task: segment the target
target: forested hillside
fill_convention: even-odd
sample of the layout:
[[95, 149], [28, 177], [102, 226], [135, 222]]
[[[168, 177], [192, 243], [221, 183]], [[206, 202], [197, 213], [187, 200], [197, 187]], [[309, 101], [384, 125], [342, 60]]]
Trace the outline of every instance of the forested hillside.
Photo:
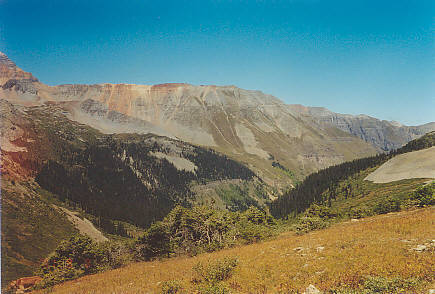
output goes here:
[[[304, 211], [314, 203], [324, 204], [328, 204], [337, 197], [337, 188], [340, 182], [367, 169], [379, 166], [391, 158], [399, 154], [424, 149], [435, 145], [435, 132], [430, 132], [424, 136], [408, 143], [404, 146], [387, 154], [380, 154], [375, 156], [354, 160], [326, 168], [310, 175], [301, 183], [296, 186], [295, 189], [291, 190], [271, 203], [270, 208], [272, 215], [279, 218], [287, 217], [289, 215], [295, 215]], [[327, 193], [324, 191], [330, 191]]]
[[[36, 180], [41, 187], [57, 195], [63, 201], [97, 217], [125, 221], [143, 227], [148, 226], [151, 222], [161, 219], [178, 203], [188, 207], [195, 199], [189, 187], [192, 180], [202, 184], [211, 181], [233, 179], [252, 180], [256, 175], [246, 167], [215, 152], [178, 141], [152, 135], [104, 135], [93, 129], [76, 124], [59, 115], [54, 122], [50, 113], [51, 109], [33, 109], [30, 114], [39, 121], [33, 127], [49, 144], [46, 158], [36, 176]], [[176, 159], [187, 165], [183, 168], [177, 165]]]
[[[93, 221], [97, 227], [105, 233], [116, 234], [124, 237], [133, 232], [134, 237], [142, 230], [127, 223], [144, 228], [153, 222], [162, 219], [177, 205], [190, 206], [196, 204], [197, 198], [194, 189], [210, 184], [219, 187], [220, 183], [228, 181], [237, 189], [237, 185], [261, 187], [263, 183], [249, 168], [214, 151], [164, 137], [152, 135], [118, 134], [103, 134], [92, 128], [68, 119], [61, 108], [51, 105], [40, 106], [31, 108], [15, 106], [1, 99], [2, 165], [2, 266], [8, 268], [7, 275], [2, 271], [4, 282], [25, 275], [31, 275], [42, 259], [76, 229], [63, 212], [52, 205], [64, 206]], [[225, 209], [247, 208], [251, 205], [262, 206], [257, 200], [265, 195], [257, 193], [248, 193], [245, 188], [229, 198], [223, 193], [219, 204]], [[202, 198], [202, 203], [211, 203], [213, 199]]]

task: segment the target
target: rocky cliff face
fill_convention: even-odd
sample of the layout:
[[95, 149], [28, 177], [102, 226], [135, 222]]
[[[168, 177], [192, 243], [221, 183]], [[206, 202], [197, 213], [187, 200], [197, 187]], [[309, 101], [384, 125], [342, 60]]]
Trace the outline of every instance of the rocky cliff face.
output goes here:
[[435, 129], [435, 122], [428, 123], [420, 126], [406, 126], [396, 122], [381, 120], [365, 115], [349, 115], [336, 113], [332, 112], [327, 109], [318, 107], [305, 107], [298, 105], [290, 105], [289, 107], [295, 115], [302, 117], [314, 118], [315, 122], [322, 126], [333, 126], [362, 139], [376, 147], [378, 150], [386, 152], [400, 148], [408, 142], [417, 138]]
[[0, 90], [0, 96], [14, 103], [29, 105], [39, 105], [45, 103], [55, 103], [62, 106], [70, 119], [92, 126], [106, 133], [153, 133], [212, 148], [245, 163], [269, 184], [284, 187], [290, 185], [302, 177], [318, 169], [356, 158], [370, 155], [381, 149], [387, 149], [410, 140], [412, 135], [403, 136], [407, 132], [399, 132], [397, 127], [379, 124], [373, 129], [369, 123], [362, 124], [358, 118], [329, 113], [338, 123], [329, 123], [330, 117], [316, 113], [313, 109], [286, 105], [276, 98], [258, 91], [245, 90], [232, 86], [195, 86], [187, 84], [137, 85], [128, 84], [64, 85], [52, 87], [27, 79], [13, 79], [5, 82]]
[[14, 62], [9, 59], [4, 53], [0, 52], [0, 84], [2, 85], [9, 80], [15, 80], [13, 79], [22, 80], [27, 80], [35, 82], [39, 81], [30, 73], [26, 72], [25, 72], [16, 66]]

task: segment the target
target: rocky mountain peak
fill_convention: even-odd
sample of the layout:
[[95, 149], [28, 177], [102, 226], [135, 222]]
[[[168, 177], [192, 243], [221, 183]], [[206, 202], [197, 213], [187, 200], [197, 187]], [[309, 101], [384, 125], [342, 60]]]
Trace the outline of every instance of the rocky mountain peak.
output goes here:
[[38, 79], [34, 77], [31, 73], [26, 72], [17, 67], [15, 63], [9, 59], [7, 55], [2, 52], [0, 52], [0, 85], [4, 84], [8, 81], [12, 79], [13, 80], [23, 80], [23, 79], [32, 81], [33, 82], [38, 82]]
[[7, 55], [0, 51], [0, 64], [6, 66], [11, 69], [16, 67], [15, 63], [9, 59]]

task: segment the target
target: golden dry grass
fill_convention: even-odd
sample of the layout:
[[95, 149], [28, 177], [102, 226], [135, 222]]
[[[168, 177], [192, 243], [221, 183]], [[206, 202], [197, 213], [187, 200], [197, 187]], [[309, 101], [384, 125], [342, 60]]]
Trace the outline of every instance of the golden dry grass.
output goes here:
[[[322, 291], [346, 285], [355, 286], [365, 277], [369, 275], [386, 277], [417, 278], [424, 280], [417, 292], [426, 293], [429, 287], [434, 287], [435, 259], [433, 250], [419, 253], [409, 249], [435, 238], [435, 208], [426, 208], [384, 215], [363, 219], [357, 222], [347, 222], [335, 225], [330, 228], [300, 236], [289, 233], [282, 234], [275, 240], [201, 255], [191, 258], [177, 258], [161, 261], [136, 263], [123, 268], [85, 277], [56, 286], [52, 293], [158, 293], [162, 282], [169, 280], [179, 280], [187, 293], [192, 293], [196, 287], [190, 282], [194, 275], [192, 268], [199, 261], [205, 262], [228, 256], [238, 256], [239, 264], [233, 276], [226, 283], [234, 293], [286, 293], [290, 290], [303, 291], [309, 284], [313, 284]], [[316, 247], [324, 247], [324, 251], [318, 252]], [[293, 250], [298, 247], [304, 247], [303, 251]]]

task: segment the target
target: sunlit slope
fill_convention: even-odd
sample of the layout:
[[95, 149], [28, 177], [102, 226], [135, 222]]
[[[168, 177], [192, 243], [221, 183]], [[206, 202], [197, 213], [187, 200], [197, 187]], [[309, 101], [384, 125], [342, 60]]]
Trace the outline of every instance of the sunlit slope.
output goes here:
[[375, 183], [386, 183], [405, 179], [418, 178], [435, 178], [435, 146], [427, 149], [407, 153], [399, 155], [391, 159], [382, 165], [372, 173], [366, 177], [366, 180], [372, 181]]
[[[427, 208], [384, 215], [338, 224], [328, 229], [314, 232], [298, 237], [292, 233], [283, 234], [276, 240], [208, 254], [203, 254], [193, 258], [181, 258], [159, 261], [138, 263], [119, 269], [100, 274], [89, 276], [57, 286], [53, 289], [53, 293], [158, 293], [163, 282], [170, 280], [179, 280], [183, 286], [185, 293], [193, 293], [196, 288], [191, 281], [194, 276], [193, 266], [199, 261], [208, 262], [227, 256], [238, 257], [239, 263], [233, 276], [225, 282], [233, 293], [292, 293], [292, 291], [302, 291], [311, 283], [322, 291], [340, 288], [359, 289], [369, 277], [394, 278], [411, 283], [408, 293], [426, 293], [434, 281], [435, 262], [432, 239], [435, 233], [435, 209]], [[427, 250], [420, 252], [413, 250], [416, 245], [427, 244]]]

